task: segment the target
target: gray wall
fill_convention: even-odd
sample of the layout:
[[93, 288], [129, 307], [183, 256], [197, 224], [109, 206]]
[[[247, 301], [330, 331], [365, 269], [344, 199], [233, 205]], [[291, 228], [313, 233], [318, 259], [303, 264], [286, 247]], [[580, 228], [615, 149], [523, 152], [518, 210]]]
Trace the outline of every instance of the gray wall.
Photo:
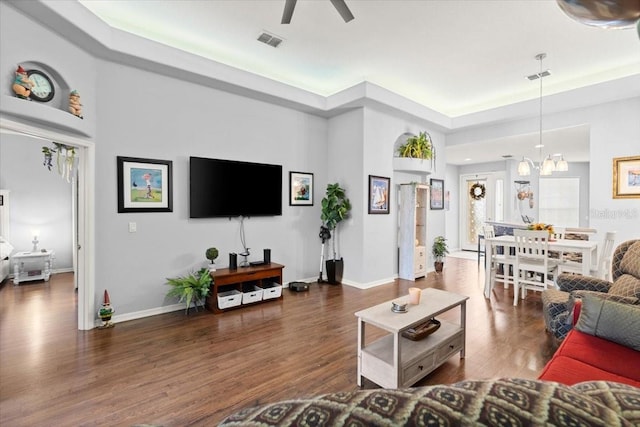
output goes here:
[[[279, 217], [256, 217], [245, 220], [246, 241], [252, 252], [251, 260], [261, 260], [263, 247], [272, 249], [272, 261], [285, 264], [284, 281], [317, 276], [320, 241], [317, 237], [320, 223], [320, 202], [326, 177], [327, 151], [327, 120], [317, 117], [118, 64], [102, 62], [99, 68], [99, 108], [96, 171], [101, 192], [96, 209], [96, 263], [97, 289], [109, 288], [112, 299], [122, 312], [146, 310], [173, 302], [165, 300], [165, 278], [183, 274], [205, 264], [205, 249], [215, 245], [220, 251], [219, 266], [226, 266], [229, 252], [241, 252], [239, 219], [190, 219], [188, 209], [188, 157], [197, 156], [278, 164], [283, 166], [283, 215]], [[169, 160], [173, 161], [174, 208], [172, 213], [117, 213], [116, 159], [118, 155]], [[315, 203], [312, 207], [288, 206], [288, 171], [312, 172], [316, 178]], [[137, 222], [137, 233], [128, 233], [128, 222]], [[130, 108], [122, 108], [122, 99], [135, 100]], [[145, 85], [122, 84], [130, 81], [143, 81]], [[256, 191], [262, 183], [256, 182]]]

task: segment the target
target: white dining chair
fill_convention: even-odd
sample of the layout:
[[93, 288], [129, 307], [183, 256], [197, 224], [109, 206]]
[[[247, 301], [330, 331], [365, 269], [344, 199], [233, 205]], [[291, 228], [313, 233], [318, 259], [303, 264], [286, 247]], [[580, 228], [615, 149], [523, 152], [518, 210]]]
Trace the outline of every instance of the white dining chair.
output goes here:
[[[545, 290], [550, 286], [555, 286], [558, 272], [558, 260], [549, 257], [549, 233], [545, 230], [540, 231], [534, 230], [522, 230], [514, 229], [514, 235], [516, 246], [516, 251], [514, 271], [514, 307], [518, 302], [518, 291], [521, 291], [521, 298], [524, 299], [526, 295], [526, 290], [530, 290], [541, 291]], [[553, 280], [549, 281], [549, 275], [553, 275]]]
[[[597, 265], [590, 268], [590, 276], [611, 281], [611, 265], [614, 248], [615, 240], [617, 232], [607, 232], [606, 234], [601, 248], [599, 248], [599, 253]], [[582, 263], [573, 261], [566, 260], [559, 264], [559, 273], [569, 273], [582, 274]]]
[[[507, 289], [509, 285], [514, 283], [511, 272], [515, 263], [515, 257], [510, 255], [507, 249], [506, 253], [500, 254], [498, 252], [496, 243], [486, 241], [485, 245], [491, 245], [491, 258], [486, 260], [486, 267], [491, 269], [490, 279], [492, 289], [494, 283], [498, 280], [502, 280], [504, 288]], [[483, 234], [486, 239], [491, 239], [495, 237], [495, 231], [493, 226], [489, 225], [485, 225], [483, 228]]]
[[[553, 226], [554, 232], [549, 234], [549, 238], [553, 240], [561, 240], [565, 238], [565, 227], [557, 227]], [[558, 251], [552, 250], [550, 253], [550, 257], [555, 259], [562, 260], [564, 259], [564, 255], [563, 251]]]

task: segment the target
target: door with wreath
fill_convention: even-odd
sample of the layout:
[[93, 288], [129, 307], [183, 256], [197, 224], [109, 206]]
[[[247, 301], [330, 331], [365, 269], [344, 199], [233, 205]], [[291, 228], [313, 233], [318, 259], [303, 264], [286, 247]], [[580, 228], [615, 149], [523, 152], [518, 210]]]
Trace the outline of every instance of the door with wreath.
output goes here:
[[461, 175], [460, 180], [460, 246], [462, 250], [476, 251], [478, 247], [478, 238], [486, 221], [504, 221], [505, 213], [505, 171], [496, 172]]

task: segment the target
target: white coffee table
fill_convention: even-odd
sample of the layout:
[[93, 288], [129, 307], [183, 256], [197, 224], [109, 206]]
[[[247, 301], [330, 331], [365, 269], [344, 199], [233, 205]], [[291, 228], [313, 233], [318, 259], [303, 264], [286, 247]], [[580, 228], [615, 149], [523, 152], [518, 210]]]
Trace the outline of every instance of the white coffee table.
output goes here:
[[[358, 318], [358, 371], [357, 384], [361, 387], [363, 376], [384, 388], [398, 388], [411, 386], [441, 365], [458, 351], [464, 359], [465, 346], [466, 300], [470, 297], [445, 291], [429, 288], [421, 291], [420, 305], [408, 305], [408, 313], [396, 313], [391, 311], [391, 302], [408, 302], [408, 296], [400, 297], [355, 313]], [[418, 341], [413, 341], [401, 336], [402, 332], [456, 307], [460, 307], [460, 323], [454, 323], [438, 319], [442, 325], [436, 332]], [[390, 333], [370, 343], [365, 342], [365, 324], [373, 325]]]

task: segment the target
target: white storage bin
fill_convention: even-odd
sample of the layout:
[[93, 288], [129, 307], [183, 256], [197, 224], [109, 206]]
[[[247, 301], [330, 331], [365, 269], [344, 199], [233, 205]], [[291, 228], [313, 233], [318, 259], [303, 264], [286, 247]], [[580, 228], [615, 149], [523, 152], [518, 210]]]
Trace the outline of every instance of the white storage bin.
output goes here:
[[270, 283], [263, 283], [263, 300], [278, 298], [282, 295], [282, 286], [274, 281]]
[[217, 294], [218, 304], [219, 309], [224, 309], [241, 305], [243, 294], [237, 290], [229, 290], [231, 291], [220, 292]]
[[261, 301], [263, 297], [263, 289], [259, 287], [254, 285], [251, 289], [251, 287], [243, 289], [242, 298], [242, 304], [246, 304]]

